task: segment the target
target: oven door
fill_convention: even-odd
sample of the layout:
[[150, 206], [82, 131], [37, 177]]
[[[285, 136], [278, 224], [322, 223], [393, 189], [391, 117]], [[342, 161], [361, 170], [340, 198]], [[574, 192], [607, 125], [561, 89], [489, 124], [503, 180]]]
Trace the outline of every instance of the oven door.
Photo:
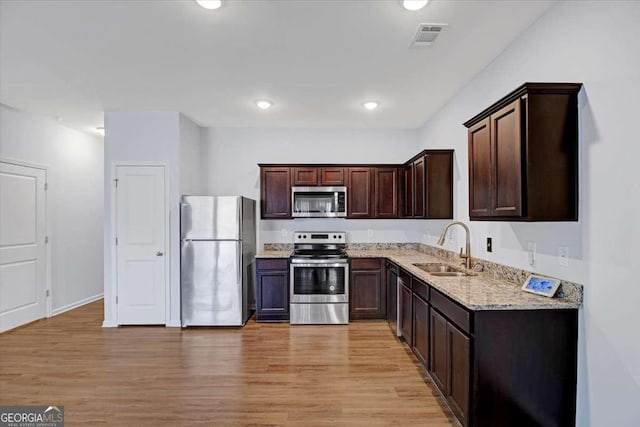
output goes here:
[[315, 262], [291, 262], [290, 267], [290, 281], [291, 285], [290, 298], [290, 303], [348, 303], [349, 286], [349, 264], [345, 262], [319, 262], [316, 259]]

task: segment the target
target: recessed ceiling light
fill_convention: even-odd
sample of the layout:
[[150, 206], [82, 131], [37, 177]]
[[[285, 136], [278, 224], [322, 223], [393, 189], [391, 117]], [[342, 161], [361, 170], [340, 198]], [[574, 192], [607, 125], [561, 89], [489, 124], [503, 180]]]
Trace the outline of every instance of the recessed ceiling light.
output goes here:
[[421, 9], [427, 5], [429, 1], [430, 0], [403, 0], [403, 7], [408, 10], [413, 11], [415, 11]]
[[374, 110], [378, 108], [380, 104], [379, 102], [375, 101], [367, 101], [362, 104], [363, 107], [368, 110]]
[[210, 9], [211, 10], [220, 8], [222, 4], [222, 0], [196, 0], [197, 3], [202, 7], [206, 9]]
[[266, 110], [270, 108], [273, 104], [273, 102], [266, 100], [259, 100], [255, 102], [255, 103], [257, 107], [263, 110]]

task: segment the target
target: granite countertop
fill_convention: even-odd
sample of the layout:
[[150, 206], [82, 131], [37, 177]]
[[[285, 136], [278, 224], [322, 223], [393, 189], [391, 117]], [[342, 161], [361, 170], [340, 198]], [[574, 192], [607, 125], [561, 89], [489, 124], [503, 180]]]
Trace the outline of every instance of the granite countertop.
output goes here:
[[259, 252], [254, 256], [257, 258], [289, 258], [292, 252], [291, 250], [267, 250]]
[[[348, 249], [348, 255], [353, 258], [386, 258], [395, 263], [414, 276], [425, 282], [467, 308], [474, 311], [489, 310], [526, 310], [549, 309], [578, 309], [582, 302], [567, 298], [550, 298], [525, 292], [520, 289], [521, 284], [494, 278], [491, 273], [476, 273], [472, 276], [452, 277], [433, 276], [414, 266], [413, 263], [437, 263], [452, 264], [451, 262], [416, 250], [373, 249], [369, 250], [356, 250]], [[281, 250], [277, 251], [271, 250], [258, 253], [255, 258], [289, 258], [291, 251]]]

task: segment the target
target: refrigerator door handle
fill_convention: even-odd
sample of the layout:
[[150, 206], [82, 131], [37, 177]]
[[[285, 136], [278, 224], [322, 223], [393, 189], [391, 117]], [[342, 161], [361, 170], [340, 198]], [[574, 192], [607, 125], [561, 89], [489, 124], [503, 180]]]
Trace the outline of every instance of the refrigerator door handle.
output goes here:
[[240, 288], [242, 288], [243, 282], [243, 262], [242, 243], [240, 242], [239, 241], [236, 247], [236, 251], [238, 263], [237, 274], [237, 283], [239, 284]]

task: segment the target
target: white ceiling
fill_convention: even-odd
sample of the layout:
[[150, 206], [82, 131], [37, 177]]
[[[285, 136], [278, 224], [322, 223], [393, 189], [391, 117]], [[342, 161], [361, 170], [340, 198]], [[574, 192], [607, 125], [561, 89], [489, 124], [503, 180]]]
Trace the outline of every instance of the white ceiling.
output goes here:
[[[17, 108], [61, 117], [64, 123], [76, 128], [91, 129], [102, 124], [102, 112], [116, 110], [178, 110], [204, 126], [378, 127], [414, 128], [419, 126], [548, 8], [554, 1], [485, 1], [433, 0], [419, 12], [405, 11], [397, 0], [377, 1], [225, 1], [222, 8], [214, 11], [205, 10], [191, 0], [171, 1], [36, 1], [0, 0], [0, 102]], [[433, 47], [408, 48], [419, 23], [449, 23]], [[262, 97], [276, 102], [272, 110], [259, 111], [252, 102]], [[376, 112], [365, 111], [360, 104], [372, 98], [383, 103]]]

